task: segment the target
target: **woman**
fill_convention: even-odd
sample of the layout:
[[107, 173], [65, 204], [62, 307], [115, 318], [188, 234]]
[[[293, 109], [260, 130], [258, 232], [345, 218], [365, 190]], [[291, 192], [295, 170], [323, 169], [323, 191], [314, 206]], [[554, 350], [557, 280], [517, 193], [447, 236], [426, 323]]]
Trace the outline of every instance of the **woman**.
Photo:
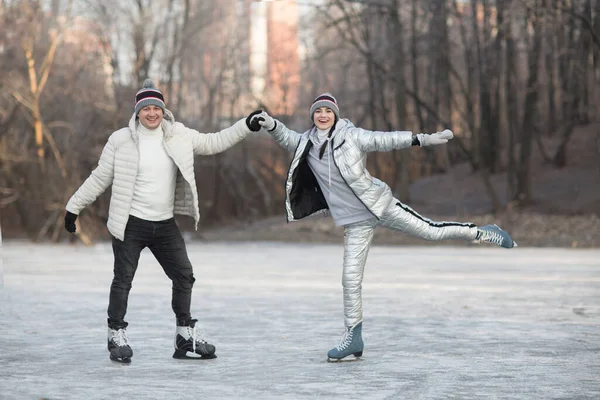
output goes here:
[[347, 119], [340, 119], [338, 103], [330, 93], [323, 93], [315, 99], [310, 109], [310, 116], [314, 126], [302, 134], [293, 131], [264, 112], [259, 115], [259, 122], [274, 138], [284, 148], [295, 153], [288, 172], [286, 184], [286, 210], [288, 222], [298, 220], [316, 214], [331, 215], [336, 225], [344, 227], [343, 291], [345, 330], [341, 343], [327, 353], [330, 360], [339, 360], [351, 355], [361, 357], [364, 346], [362, 339], [362, 300], [361, 296], [364, 268], [375, 229], [379, 225], [428, 240], [463, 239], [468, 241], [487, 242], [506, 248], [516, 247], [516, 244], [508, 234], [495, 225], [477, 226], [472, 223], [448, 222], [435, 222], [423, 217], [394, 197], [389, 186], [371, 175], [366, 168], [366, 154], [373, 151], [387, 151], [415, 146], [427, 146], [447, 143], [454, 136], [450, 130], [431, 134], [416, 134], [406, 131], [384, 132], [370, 131], [356, 127]]

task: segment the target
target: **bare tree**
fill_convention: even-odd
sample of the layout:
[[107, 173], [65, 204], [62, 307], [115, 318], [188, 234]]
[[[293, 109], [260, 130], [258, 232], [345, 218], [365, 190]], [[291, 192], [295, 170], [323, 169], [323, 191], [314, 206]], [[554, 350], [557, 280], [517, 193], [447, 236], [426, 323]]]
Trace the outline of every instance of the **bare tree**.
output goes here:
[[[45, 87], [53, 64], [56, 51], [60, 41], [65, 22], [59, 20], [56, 14], [53, 27], [49, 29], [49, 45], [40, 65], [36, 65], [36, 47], [39, 37], [39, 24], [43, 21], [41, 4], [37, 2], [23, 1], [21, 5], [23, 14], [27, 23], [27, 27], [21, 39], [21, 45], [26, 59], [29, 82], [29, 98], [24, 98], [18, 92], [13, 93], [19, 102], [31, 112], [37, 155], [43, 169], [45, 156], [44, 141], [44, 136], [46, 136], [54, 148], [53, 139], [47, 130], [45, 130], [42, 114], [40, 108], [40, 97]], [[67, 7], [66, 19], [69, 15], [72, 1], [70, 0]], [[55, 151], [58, 161], [62, 162], [59, 154]]]
[[[516, 166], [515, 151], [519, 126], [518, 99], [517, 91], [518, 89], [518, 76], [516, 46], [514, 38], [513, 26], [512, 22], [514, 15], [509, 11], [509, 17], [506, 24], [506, 34], [504, 55], [505, 73], [504, 79], [505, 85], [505, 104], [508, 134], [507, 149], [507, 198], [512, 199], [516, 197]], [[513, 9], [513, 0], [506, 0], [506, 10]]]
[[528, 21], [531, 26], [533, 36], [532, 41], [531, 48], [528, 53], [528, 77], [525, 95], [523, 118], [521, 129], [520, 149], [517, 167], [517, 186], [516, 199], [523, 204], [527, 204], [531, 202], [531, 158], [533, 134], [534, 134], [536, 127], [538, 92], [538, 75], [541, 52], [542, 35], [541, 28], [541, 14], [539, 10], [539, 6], [543, 6], [547, 0], [535, 0], [534, 8], [528, 10]]
[[[398, 39], [392, 41], [391, 46], [393, 56], [392, 69], [393, 79], [395, 83], [394, 91], [395, 93], [394, 98], [396, 122], [396, 126], [403, 127], [408, 127], [406, 81], [406, 53], [404, 49], [404, 40], [402, 40], [404, 31], [400, 13], [401, 7], [401, 0], [396, 0], [391, 3], [389, 11], [389, 31], [390, 37]], [[398, 151], [393, 151], [395, 166], [394, 173], [395, 177], [393, 186], [399, 199], [407, 202], [410, 200], [409, 195], [410, 174], [409, 173], [409, 155], [404, 152]]]

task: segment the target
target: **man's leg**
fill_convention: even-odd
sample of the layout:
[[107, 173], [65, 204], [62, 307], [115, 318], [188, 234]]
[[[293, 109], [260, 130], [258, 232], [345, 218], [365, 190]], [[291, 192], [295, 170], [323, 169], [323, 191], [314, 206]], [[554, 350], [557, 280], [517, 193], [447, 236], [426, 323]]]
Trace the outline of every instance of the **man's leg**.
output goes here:
[[175, 352], [172, 358], [195, 358], [187, 354], [191, 352], [201, 356], [197, 358], [216, 358], [215, 351], [215, 346], [206, 342], [196, 325], [197, 320], [191, 318], [190, 312], [192, 289], [195, 280], [192, 265], [188, 257], [184, 240], [173, 218], [165, 221], [155, 222], [156, 230], [154, 241], [149, 247], [163, 268], [168, 277], [172, 280], [172, 308], [176, 317]]
[[471, 241], [477, 239], [478, 230], [476, 225], [472, 223], [449, 222], [445, 221], [441, 222], [436, 222], [428, 219], [420, 215], [412, 209], [398, 200], [395, 200], [384, 213], [379, 222], [380, 225], [390, 229], [401, 231], [426, 240], [435, 241], [447, 239], [461, 239]]
[[114, 277], [111, 285], [108, 310], [108, 322], [109, 328], [117, 330], [128, 326], [124, 319], [127, 310], [128, 298], [134, 276], [138, 265], [140, 254], [145, 245], [145, 237], [147, 234], [148, 226], [144, 226], [149, 223], [130, 216], [126, 229], [123, 241], [113, 238], [112, 242], [114, 257]]
[[195, 280], [193, 273], [193, 268], [188, 256], [184, 240], [174, 219], [170, 219], [165, 221], [154, 222], [156, 228], [154, 238], [149, 247], [166, 274], [172, 280], [172, 308], [175, 314], [178, 325], [188, 324], [191, 319], [191, 315], [190, 311], [192, 290]]

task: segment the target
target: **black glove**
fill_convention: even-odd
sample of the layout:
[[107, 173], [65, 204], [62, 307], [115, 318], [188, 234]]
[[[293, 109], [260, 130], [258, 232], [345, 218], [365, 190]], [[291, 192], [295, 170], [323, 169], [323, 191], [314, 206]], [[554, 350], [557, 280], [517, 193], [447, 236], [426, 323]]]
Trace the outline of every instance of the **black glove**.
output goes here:
[[76, 229], [75, 220], [76, 222], [77, 216], [77, 215], [67, 211], [64, 220], [65, 224], [65, 228], [68, 232], [73, 233], [75, 233]]
[[261, 114], [263, 110], [256, 110], [249, 115], [246, 120], [246, 124], [251, 131], [256, 132], [260, 131], [262, 127], [259, 123], [259, 121], [264, 121], [264, 117], [256, 117], [256, 115]]

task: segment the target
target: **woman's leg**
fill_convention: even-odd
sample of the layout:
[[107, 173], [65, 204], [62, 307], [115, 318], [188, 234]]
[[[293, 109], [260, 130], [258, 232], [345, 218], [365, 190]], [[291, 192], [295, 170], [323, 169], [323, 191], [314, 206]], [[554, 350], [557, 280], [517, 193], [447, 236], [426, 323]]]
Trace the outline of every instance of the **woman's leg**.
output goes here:
[[449, 239], [461, 239], [469, 241], [477, 240], [478, 230], [476, 225], [472, 223], [450, 222], [446, 221], [436, 222], [422, 216], [411, 208], [397, 200], [395, 200], [381, 217], [379, 224], [387, 228], [404, 232], [411, 235], [427, 240], [434, 241]]
[[345, 327], [351, 327], [362, 321], [362, 284], [364, 269], [376, 226], [378, 221], [374, 218], [369, 220], [357, 223], [346, 225], [344, 233], [344, 254], [342, 283], [343, 289], [344, 313]]
[[351, 224], [345, 226], [344, 239], [343, 277], [342, 277], [345, 331], [340, 344], [328, 351], [328, 360], [340, 360], [350, 355], [357, 357], [362, 356], [364, 345], [362, 338], [362, 320], [363, 316], [362, 299], [362, 284], [364, 269], [377, 222], [374, 218], [365, 221]]

